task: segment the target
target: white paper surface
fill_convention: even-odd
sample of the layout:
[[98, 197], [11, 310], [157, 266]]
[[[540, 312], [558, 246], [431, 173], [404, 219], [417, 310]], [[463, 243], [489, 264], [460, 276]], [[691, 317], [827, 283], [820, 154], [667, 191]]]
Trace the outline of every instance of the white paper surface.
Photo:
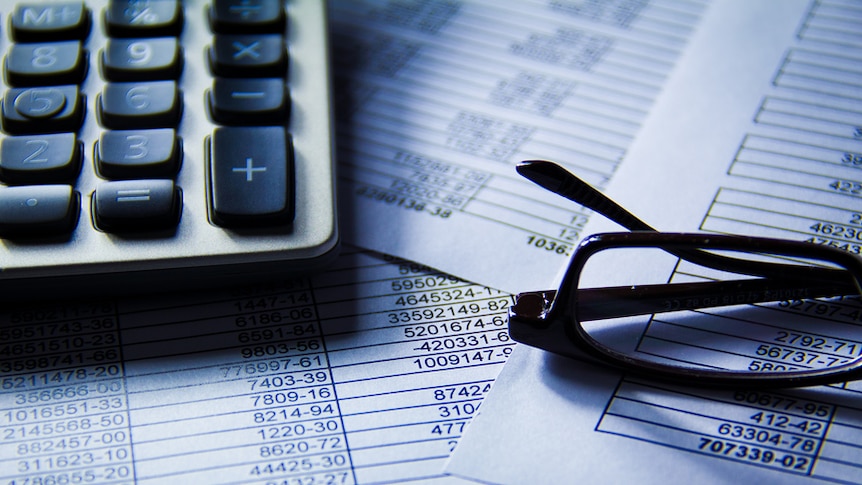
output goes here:
[[513, 165], [525, 159], [554, 158], [602, 188], [615, 171], [660, 93], [707, 6], [701, 0], [673, 0], [593, 2], [499, 1], [494, 0], [395, 2], [368, 0], [331, 3], [331, 13], [339, 112], [339, 177], [345, 238], [353, 244], [415, 260], [452, 274], [510, 292], [549, 286], [580, 238], [588, 213], [544, 192], [516, 174]]
[[[862, 229], [862, 175], [856, 158], [862, 149], [862, 62], [862, 39], [859, 28], [862, 11], [858, 2], [827, 1], [819, 2], [721, 2], [713, 6], [667, 90], [607, 191], [612, 197], [658, 229], [763, 235], [828, 244], [859, 255]], [[519, 345], [447, 467], [448, 473], [492, 483], [771, 483], [806, 482], [861, 483], [862, 478], [862, 385], [858, 383], [791, 391], [714, 391], [655, 383]], [[848, 301], [827, 306], [837, 322], [860, 324], [861, 302]], [[789, 304], [785, 318], [797, 318], [818, 304], [807, 301]], [[613, 229], [614, 225], [593, 219], [585, 232]], [[782, 349], [795, 352], [812, 351], [799, 343], [778, 343]], [[754, 342], [748, 348], [753, 363], [764, 363]]]

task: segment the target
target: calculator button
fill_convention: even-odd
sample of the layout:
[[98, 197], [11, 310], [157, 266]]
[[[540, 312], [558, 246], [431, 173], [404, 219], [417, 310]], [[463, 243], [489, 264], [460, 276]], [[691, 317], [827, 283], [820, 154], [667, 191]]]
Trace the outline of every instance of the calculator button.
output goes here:
[[208, 92], [208, 105], [212, 118], [218, 123], [232, 125], [271, 125], [284, 123], [289, 112], [290, 102], [285, 81], [279, 78], [245, 79], [231, 78], [215, 78], [212, 90]]
[[109, 39], [101, 57], [101, 65], [103, 76], [110, 81], [134, 81], [175, 80], [179, 78], [182, 68], [182, 51], [176, 38], [170, 37], [163, 38], [121, 39]]
[[109, 36], [116, 37], [175, 36], [179, 35], [182, 29], [183, 22], [182, 9], [179, 0], [111, 0], [105, 10], [104, 19], [105, 26]]
[[0, 144], [0, 180], [7, 184], [42, 184], [68, 182], [74, 181], [80, 172], [83, 146], [74, 133], [59, 133], [38, 135], [5, 137]]
[[90, 28], [90, 16], [89, 11], [81, 1], [48, 4], [33, 2], [25, 2], [17, 5], [10, 18], [10, 26], [12, 39], [17, 42], [42, 42], [56, 40], [83, 40], [88, 36]]
[[98, 185], [92, 196], [95, 227], [107, 232], [128, 232], [162, 230], [175, 228], [179, 222], [182, 205], [181, 191], [172, 180], [160, 179], [156, 180], [133, 180], [104, 182]]
[[9, 84], [15, 86], [37, 86], [71, 84], [78, 84], [82, 82], [86, 73], [87, 57], [79, 41], [67, 41], [65, 42], [29, 44], [13, 44], [8, 53], [5, 62], [6, 79]]
[[16, 112], [25, 117], [34, 119], [49, 118], [54, 117], [65, 108], [67, 99], [64, 93], [60, 89], [50, 88], [44, 88], [40, 89], [29, 89], [16, 96], [13, 103]]
[[209, 56], [210, 68], [215, 75], [229, 77], [282, 77], [286, 75], [287, 69], [287, 51], [284, 39], [281, 35], [217, 35], [212, 46], [209, 50]]
[[178, 173], [180, 166], [180, 143], [173, 129], [155, 129], [151, 130], [127, 130], [103, 132], [95, 145], [95, 160], [97, 173], [103, 178], [112, 179], [155, 178], [172, 178]]
[[11, 239], [38, 236], [50, 236], [70, 233], [77, 224], [80, 202], [80, 196], [68, 185], [32, 185], [25, 186], [0, 188], [0, 237]]
[[281, 0], [214, 0], [208, 11], [211, 29], [217, 33], [247, 33], [251, 32], [262, 33], [279, 33], [284, 31], [285, 25], [285, 16]]
[[8, 133], [17, 134], [49, 133], [56, 132], [76, 132], [80, 129], [84, 115], [84, 101], [77, 85], [24, 88], [12, 88], [7, 91], [3, 101], [2, 112], [3, 129]]
[[126, 83], [107, 83], [97, 102], [100, 122], [105, 128], [120, 129], [175, 127], [178, 123], [181, 112], [181, 101], [176, 82], [172, 81], [154, 81], [156, 82]]
[[208, 162], [210, 217], [215, 224], [226, 227], [247, 226], [266, 226], [292, 223], [294, 212], [294, 172], [292, 148], [289, 136], [282, 127], [221, 127], [215, 129], [208, 145]]

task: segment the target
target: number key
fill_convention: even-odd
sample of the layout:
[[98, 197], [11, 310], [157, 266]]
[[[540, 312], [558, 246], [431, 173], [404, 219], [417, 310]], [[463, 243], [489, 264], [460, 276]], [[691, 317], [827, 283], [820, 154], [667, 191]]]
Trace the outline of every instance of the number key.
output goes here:
[[87, 66], [85, 53], [78, 41], [31, 44], [14, 44], [7, 55], [5, 65], [7, 82], [14, 86], [38, 86], [72, 84], [80, 84], [84, 78]]
[[170, 127], [175, 127], [179, 120], [181, 112], [181, 101], [176, 82], [172, 81], [157, 81], [140, 83], [108, 83], [105, 87], [97, 102], [100, 121], [103, 126], [113, 129], [155, 128]]
[[6, 132], [14, 134], [51, 133], [62, 132], [77, 132], [83, 122], [84, 112], [84, 102], [77, 86], [73, 85], [62, 86], [23, 88], [13, 88], [8, 90], [5, 95], [2, 107], [3, 128]]
[[101, 64], [103, 75], [108, 81], [133, 81], [174, 80], [178, 79], [182, 68], [182, 56], [177, 39], [169, 37], [146, 39], [109, 39], [106, 48], [102, 53]]
[[99, 175], [108, 179], [159, 178], [170, 178], [176, 175], [180, 166], [180, 143], [173, 129], [154, 129], [152, 130], [125, 130], [104, 132], [95, 145], [96, 169]]
[[40, 135], [7, 137], [0, 142], [0, 180], [7, 184], [29, 184], [71, 182], [77, 177], [80, 171], [83, 148], [83, 143], [79, 141], [74, 133], [60, 133]]

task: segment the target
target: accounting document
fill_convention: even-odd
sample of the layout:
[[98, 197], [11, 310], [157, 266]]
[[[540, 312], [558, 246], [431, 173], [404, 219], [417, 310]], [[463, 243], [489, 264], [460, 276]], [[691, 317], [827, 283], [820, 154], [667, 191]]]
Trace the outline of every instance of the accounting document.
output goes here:
[[[833, 246], [855, 254], [862, 253], [862, 13], [862, 3], [854, 1], [826, 0], [809, 2], [739, 2], [721, 2], [713, 6], [668, 92], [609, 188], [610, 196], [660, 230], [691, 230], [771, 236]], [[557, 357], [520, 345], [515, 351], [447, 468], [450, 473], [491, 483], [560, 482], [717, 483], [862, 483], [862, 382], [797, 390], [762, 391], [707, 390], [634, 378], [588, 363]], [[777, 334], [770, 340], [743, 340], [738, 351], [755, 368], [790, 365], [800, 356], [829, 360], [830, 353], [857, 352], [862, 342], [830, 347], [819, 343], [830, 325], [862, 325], [862, 302], [857, 297], [825, 301], [795, 300], [759, 310], [758, 319], [780, 318], [800, 322], [799, 336]], [[619, 230], [615, 225], [593, 218], [588, 231]], [[697, 317], [722, 323], [716, 312], [706, 311]]]
[[442, 466], [512, 349], [503, 316], [511, 300], [507, 294], [445, 275], [418, 264], [347, 247], [331, 270], [308, 279], [222, 291], [32, 306], [4, 306], [0, 311], [0, 479], [4, 485], [82, 483], [333, 484], [454, 481], [442, 476]]
[[588, 212], [535, 189], [513, 171], [516, 163], [524, 159], [553, 157], [601, 188], [610, 180], [686, 48], [708, 6], [701, 0], [623, 0], [603, 2], [525, 0], [514, 2], [492, 0], [400, 2], [366, 0], [332, 3], [334, 61], [339, 94], [339, 175], [342, 201], [346, 201], [345, 239], [356, 245], [414, 260], [467, 279], [512, 293], [550, 284], [583, 234]]

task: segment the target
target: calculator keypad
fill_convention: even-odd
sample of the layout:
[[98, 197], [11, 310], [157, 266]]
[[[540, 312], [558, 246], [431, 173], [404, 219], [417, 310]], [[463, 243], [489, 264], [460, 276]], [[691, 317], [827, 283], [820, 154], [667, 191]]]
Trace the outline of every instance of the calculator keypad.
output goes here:
[[[278, 32], [284, 31], [284, 13], [275, 2], [248, 3], [238, 2], [214, 2], [209, 9], [210, 27], [215, 34], [213, 42], [208, 51], [209, 68], [215, 77], [212, 88], [207, 92], [207, 104], [211, 117], [218, 123], [232, 127], [216, 128], [208, 146], [208, 170], [210, 178], [210, 215], [213, 222], [224, 227], [264, 226], [289, 223], [294, 217], [293, 189], [295, 181], [292, 138], [281, 127], [290, 115], [290, 97], [285, 80], [288, 67], [288, 53], [284, 36]], [[260, 125], [252, 127], [238, 128], [245, 125]]]
[[[184, 62], [178, 36], [183, 28], [183, 8], [178, 0], [110, 1], [103, 11], [102, 22], [108, 37], [98, 59], [104, 86], [96, 96], [94, 114], [103, 131], [92, 147], [94, 172], [106, 182], [139, 180], [121, 184], [101, 183], [91, 193], [94, 228], [106, 232], [152, 229], [162, 230], [179, 222], [182, 191], [173, 181], [182, 168], [182, 139], [176, 134], [183, 114], [183, 94], [179, 82]], [[255, 2], [216, 1], [206, 10], [213, 37], [207, 54], [212, 83], [205, 95], [210, 118], [219, 124], [231, 126], [257, 125], [259, 129], [215, 129], [209, 146], [210, 184], [209, 220], [224, 227], [285, 225], [293, 218], [291, 137], [284, 130], [290, 111], [290, 99], [285, 79], [288, 61], [285, 39], [278, 29], [284, 29], [284, 11], [279, 1], [259, 0]], [[0, 162], [0, 180], [9, 185], [65, 183], [73, 185], [82, 163], [75, 134], [81, 127], [86, 99], [79, 91], [87, 73], [88, 55], [80, 40], [57, 40], [53, 42], [29, 42], [37, 38], [68, 39], [88, 34], [91, 13], [81, 1], [53, 5], [21, 4], [12, 20], [14, 42], [6, 54], [5, 73], [9, 86], [2, 108], [3, 129], [12, 136], [3, 140], [4, 161]], [[231, 145], [252, 145], [266, 143], [253, 154], [246, 149], [238, 150]], [[123, 190], [147, 195], [125, 196]], [[171, 181], [170, 189], [159, 180]]]
[[332, 129], [325, 3], [315, 0], [46, 0], [14, 0], [0, 5], [0, 301], [11, 293], [25, 294], [56, 276], [75, 281], [81, 276], [103, 289], [113, 274], [168, 274], [179, 283], [188, 272], [196, 283], [227, 268], [231, 277], [271, 272], [277, 264], [280, 276], [317, 267], [333, 259], [339, 245], [335, 213]]

